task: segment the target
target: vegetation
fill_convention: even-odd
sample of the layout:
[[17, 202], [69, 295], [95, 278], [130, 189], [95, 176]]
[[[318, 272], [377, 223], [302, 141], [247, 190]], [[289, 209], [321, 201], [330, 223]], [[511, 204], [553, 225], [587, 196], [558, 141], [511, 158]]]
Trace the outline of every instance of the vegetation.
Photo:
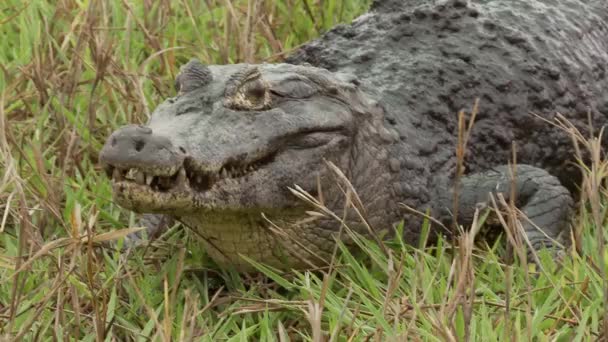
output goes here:
[[[121, 239], [136, 223], [136, 216], [111, 203], [110, 183], [97, 166], [97, 154], [112, 129], [130, 122], [143, 122], [158, 103], [174, 93], [173, 79], [180, 65], [194, 56], [207, 63], [274, 61], [340, 22], [348, 22], [367, 8], [371, 0], [273, 0], [139, 1], [117, 0], [93, 1], [59, 0], [55, 2], [6, 0], [0, 4], [0, 171], [0, 340], [167, 341], [214, 340], [375, 340], [488, 341], [501, 340], [569, 341], [608, 339], [605, 313], [607, 309], [605, 231], [608, 163], [602, 159], [598, 139], [585, 140], [566, 123], [560, 123], [594, 159], [584, 170], [580, 211], [573, 220], [575, 249], [556, 261], [549, 253], [540, 253], [540, 265], [529, 265], [521, 256], [525, 247], [508, 215], [516, 215], [512, 207], [503, 207], [506, 234], [513, 243], [478, 247], [472, 243], [478, 224], [460, 236], [456, 249], [443, 240], [429, 248], [412, 248], [398, 239], [381, 244], [352, 235], [361, 247], [356, 257], [341, 245], [331, 268], [309, 272], [281, 273], [259, 264], [259, 275], [243, 275], [214, 267], [186, 229], [174, 228], [156, 243], [127, 255], [120, 253]], [[514, 263], [505, 263], [504, 255], [514, 254]]]

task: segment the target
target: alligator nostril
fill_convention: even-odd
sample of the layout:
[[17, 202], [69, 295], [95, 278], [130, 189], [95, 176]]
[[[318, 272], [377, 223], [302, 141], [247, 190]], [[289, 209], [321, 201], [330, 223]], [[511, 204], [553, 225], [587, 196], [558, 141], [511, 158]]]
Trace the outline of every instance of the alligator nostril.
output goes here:
[[152, 133], [152, 129], [148, 127], [142, 125], [138, 125], [137, 127], [137, 131], [141, 133], [147, 134], [151, 134]]
[[114, 137], [112, 137], [111, 144], [112, 148], [113, 147], [117, 144], [117, 139]]
[[146, 143], [142, 140], [136, 140], [135, 142], [135, 146], [134, 146], [136, 151], [139, 152], [144, 148], [145, 144]]
[[181, 153], [186, 154], [186, 150], [181, 146], [180, 145], [179, 149]]

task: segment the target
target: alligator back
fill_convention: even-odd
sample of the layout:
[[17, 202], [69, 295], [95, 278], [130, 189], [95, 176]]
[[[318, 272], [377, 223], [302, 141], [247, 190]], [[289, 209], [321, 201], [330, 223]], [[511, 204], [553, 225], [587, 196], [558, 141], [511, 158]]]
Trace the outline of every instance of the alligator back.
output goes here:
[[307, 44], [287, 59], [291, 63], [308, 63], [335, 71], [354, 73], [375, 94], [387, 111], [387, 124], [395, 127], [402, 136], [405, 159], [416, 160], [430, 167], [430, 173], [447, 172], [453, 168], [458, 110], [470, 110], [476, 98], [480, 100], [480, 109], [468, 148], [467, 167], [468, 171], [479, 171], [509, 161], [512, 141], [517, 143], [519, 162], [543, 167], [569, 186], [577, 173], [575, 165], [569, 164], [574, 158], [571, 140], [561, 131], [532, 114], [551, 120], [559, 112], [587, 134], [589, 114], [596, 133], [608, 120], [608, 6], [602, 1], [549, 0], [542, 1], [524, 0], [449, 1], [432, 4], [426, 1], [377, 0], [370, 11], [348, 25], [338, 26], [319, 39]]

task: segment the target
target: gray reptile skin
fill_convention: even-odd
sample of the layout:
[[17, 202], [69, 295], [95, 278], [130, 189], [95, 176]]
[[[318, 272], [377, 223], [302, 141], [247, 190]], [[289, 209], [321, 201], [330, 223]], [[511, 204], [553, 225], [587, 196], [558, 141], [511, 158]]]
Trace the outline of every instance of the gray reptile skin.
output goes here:
[[[418, 243], [422, 218], [403, 209], [400, 202], [424, 212], [428, 208], [436, 219], [450, 224], [455, 158], [457, 111], [470, 108], [476, 98], [480, 98], [480, 110], [466, 154], [467, 175], [460, 184], [459, 222], [466, 226], [479, 203], [487, 203], [490, 192], [509, 195], [511, 183], [507, 166], [513, 141], [518, 145], [517, 192], [516, 204], [534, 224], [522, 219], [522, 225], [535, 249], [552, 245], [567, 236], [573, 199], [566, 188], [572, 188], [580, 177], [574, 165], [570, 139], [561, 131], [529, 113], [551, 120], [558, 111], [586, 132], [589, 113], [594, 127], [603, 127], [608, 116], [608, 10], [603, 1], [548, 0], [544, 1], [451, 1], [429, 4], [424, 1], [377, 0], [370, 11], [349, 25], [341, 25], [295, 52], [284, 64], [204, 66], [194, 61], [185, 66], [176, 81], [179, 94], [157, 107], [146, 127], [126, 126], [111, 134], [99, 157], [113, 181], [115, 202], [136, 212], [168, 215], [196, 231], [210, 255], [220, 264], [246, 271], [252, 268], [240, 255], [281, 268], [304, 268], [325, 263], [331, 255], [340, 225], [333, 218], [308, 216], [310, 207], [287, 189], [296, 185], [317, 196], [320, 185], [325, 205], [343, 215], [344, 195], [323, 160], [332, 161], [347, 175], [362, 200], [369, 224], [380, 233], [405, 220], [405, 241]], [[345, 219], [352, 228], [365, 234], [367, 230], [350, 210]], [[283, 236], [270, 232], [268, 220], [285, 231]], [[433, 234], [444, 232], [434, 225]]]

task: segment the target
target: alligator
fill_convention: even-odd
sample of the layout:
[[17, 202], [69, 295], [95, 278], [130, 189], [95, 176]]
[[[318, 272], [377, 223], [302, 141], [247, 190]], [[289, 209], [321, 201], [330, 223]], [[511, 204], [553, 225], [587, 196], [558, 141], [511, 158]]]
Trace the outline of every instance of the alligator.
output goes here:
[[[330, 261], [338, 238], [350, 246], [353, 242], [342, 233], [346, 226], [358, 233], [376, 237], [390, 236], [401, 223], [405, 242], [418, 244], [426, 213], [434, 218], [430, 235], [451, 234], [450, 223], [456, 219], [461, 226], [471, 225], [475, 211], [499, 193], [517, 206], [528, 219], [519, 219], [532, 250], [548, 247], [557, 249], [568, 243], [573, 200], [571, 192], [580, 176], [569, 135], [549, 123], [559, 113], [584, 132], [602, 127], [608, 119], [608, 9], [603, 0], [420, 1], [376, 0], [368, 12], [347, 25], [340, 25], [291, 54], [284, 63], [265, 64], [205, 65], [193, 59], [182, 68], [176, 80], [177, 95], [157, 106], [146, 125], [129, 125], [112, 132], [99, 155], [101, 164], [112, 179], [114, 200], [123, 207], [142, 214], [151, 236], [175, 219], [200, 236], [204, 249], [220, 265], [244, 271], [253, 270], [252, 261], [283, 269], [320, 267]], [[466, 147], [466, 175], [456, 177], [459, 111], [467, 113], [478, 98], [478, 113]], [[331, 214], [301, 198], [305, 193], [318, 200]], [[357, 194], [357, 206], [354, 202], [344, 180], [348, 180]], [[517, 166], [508, 166], [515, 145]], [[454, 209], [454, 191], [458, 191], [458, 208]]]

